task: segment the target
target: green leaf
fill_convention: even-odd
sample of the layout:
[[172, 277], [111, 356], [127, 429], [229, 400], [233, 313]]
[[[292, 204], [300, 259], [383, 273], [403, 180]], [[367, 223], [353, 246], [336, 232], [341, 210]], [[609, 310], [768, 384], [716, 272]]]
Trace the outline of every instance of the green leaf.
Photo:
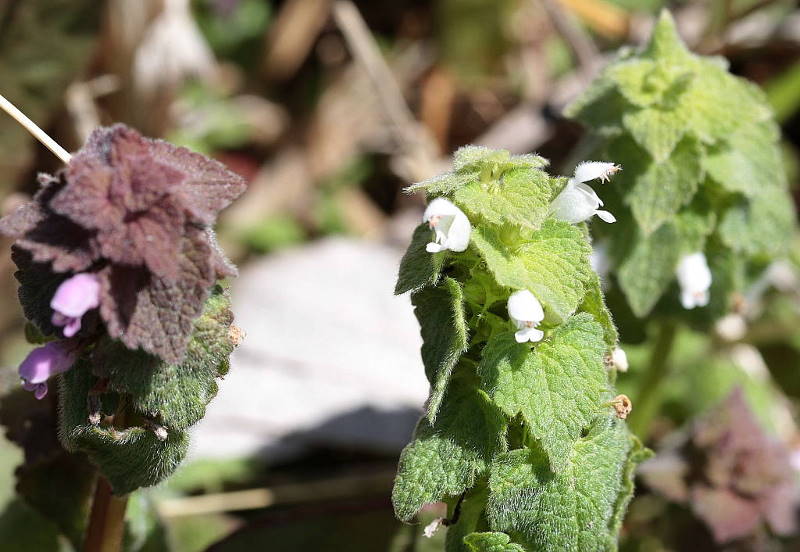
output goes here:
[[531, 168], [536, 169], [546, 167], [550, 162], [546, 159], [534, 154], [512, 155], [507, 150], [496, 150], [482, 146], [472, 145], [466, 145], [458, 149], [454, 154], [453, 169], [457, 172], [463, 172], [471, 170], [476, 170], [488, 165], [494, 164], [504, 170], [513, 167], [520, 168]]
[[[580, 228], [564, 222], [549, 219], [544, 222], [540, 230], [526, 234], [523, 245], [508, 245], [499, 232], [486, 226], [476, 227], [471, 239], [499, 284], [510, 288], [530, 290], [545, 307], [558, 318], [565, 319], [574, 312], [582, 300], [592, 273], [588, 260], [590, 247]], [[516, 244], [520, 242], [518, 236], [512, 236], [507, 243]]]
[[[448, 524], [445, 543], [445, 552], [470, 552], [470, 548], [465, 544], [464, 537], [478, 530], [485, 527], [485, 511], [488, 495], [488, 489], [485, 484], [480, 484], [466, 494], [459, 507], [458, 517], [455, 523]], [[455, 516], [453, 511], [451, 518]]]
[[774, 135], [774, 122], [742, 125], [726, 140], [710, 148], [706, 156], [702, 157], [703, 166], [711, 178], [728, 191], [754, 197], [767, 188], [785, 187], [785, 176], [782, 160]]
[[605, 77], [614, 85], [631, 104], [638, 107], [646, 107], [660, 100], [664, 91], [655, 85], [649, 77], [657, 67], [655, 62], [648, 59], [635, 58], [612, 64], [605, 73]]
[[622, 476], [622, 482], [619, 493], [616, 500], [612, 517], [609, 524], [610, 531], [612, 536], [618, 534], [620, 530], [630, 502], [633, 497], [635, 488], [635, 472], [638, 464], [654, 456], [653, 451], [644, 447], [639, 439], [635, 435], [630, 435], [631, 446]]
[[467, 349], [469, 339], [463, 304], [463, 292], [460, 284], [455, 280], [448, 277], [439, 286], [425, 288], [412, 295], [412, 300], [415, 310], [415, 314], [420, 324], [423, 341], [421, 353], [427, 376], [431, 386], [431, 391], [428, 403], [427, 417], [431, 423], [435, 421], [454, 367], [462, 353]]
[[624, 113], [623, 122], [625, 128], [639, 145], [658, 163], [665, 162], [686, 133], [686, 126], [681, 116], [673, 110], [666, 110], [658, 108], [652, 108]]
[[762, 190], [751, 202], [741, 201], [729, 208], [723, 216], [718, 229], [722, 242], [735, 251], [744, 253], [750, 256], [771, 257], [785, 253], [795, 224], [795, 213], [791, 196], [782, 188], [771, 187]]
[[108, 378], [108, 390], [126, 395], [128, 407], [137, 413], [158, 422], [169, 430], [183, 430], [193, 425], [205, 416], [206, 407], [218, 391], [216, 380], [227, 373], [229, 357], [234, 348], [229, 335], [233, 318], [228, 295], [218, 287], [206, 303], [205, 311], [196, 321], [184, 361], [179, 365], [171, 365], [141, 350], [131, 351], [118, 341], [106, 339], [99, 343], [93, 355], [95, 372]]
[[528, 552], [549, 551], [601, 552], [616, 549], [615, 514], [619, 496], [626, 483], [625, 479], [632, 443], [624, 423], [613, 416], [599, 420], [588, 436], [580, 440], [568, 451], [564, 470], [555, 474], [549, 472], [546, 460], [537, 450], [521, 449], [498, 455], [492, 465], [489, 482], [490, 496], [487, 510], [492, 530], [507, 532], [514, 541], [522, 543]]
[[91, 373], [91, 366], [84, 360], [80, 360], [71, 370], [59, 376], [60, 426], [60, 438], [67, 451], [84, 451], [109, 481], [115, 494], [127, 494], [139, 488], [155, 485], [173, 473], [188, 452], [189, 436], [183, 431], [169, 431], [166, 441], [160, 441], [153, 432], [137, 427], [118, 430], [108, 424], [95, 426], [89, 423], [87, 397], [96, 379]]
[[414, 439], [403, 451], [400, 457], [397, 476], [392, 495], [392, 500], [397, 517], [404, 521], [410, 520], [423, 505], [459, 495], [473, 486], [479, 476], [485, 473], [494, 455], [505, 450], [506, 422], [501, 413], [484, 392], [476, 389], [473, 381], [462, 376], [454, 379], [448, 389], [435, 425], [423, 418], [416, 429]]
[[603, 340], [603, 330], [590, 314], [579, 313], [557, 328], [543, 341], [535, 345], [531, 351], [530, 345], [517, 343], [512, 333], [499, 334], [491, 339], [484, 350], [479, 368], [484, 387], [497, 405], [511, 418], [521, 413], [533, 437], [537, 439], [550, 459], [553, 471], [559, 472], [565, 469], [570, 448], [601, 411], [601, 398], [608, 382], [602, 359], [607, 348]]
[[618, 333], [610, 312], [606, 305], [603, 295], [599, 275], [595, 274], [590, 279], [587, 286], [586, 294], [579, 310], [591, 314], [603, 329], [603, 336], [605, 341], [609, 348], [615, 347], [618, 341]]
[[661, 64], [673, 64], [678, 65], [685, 64], [695, 56], [687, 49], [677, 30], [674, 20], [668, 10], [663, 9], [653, 30], [648, 44], [643, 52], [643, 56], [656, 60]]
[[521, 169], [513, 168], [503, 173], [497, 180], [485, 181], [473, 181], [455, 191], [452, 196], [454, 203], [465, 211], [473, 223], [477, 223], [476, 218], [480, 217], [493, 224], [500, 225], [507, 223], [535, 228], [539, 227], [548, 214], [550, 205], [556, 191], [564, 187], [564, 179], [552, 178], [539, 169]]
[[401, 261], [394, 293], [399, 295], [409, 291], [414, 292], [428, 286], [435, 285], [438, 280], [447, 255], [445, 251], [432, 254], [426, 251], [426, 245], [433, 241], [433, 232], [426, 222], [416, 228], [413, 234], [411, 242]]
[[407, 193], [425, 189], [429, 196], [451, 194], [466, 186], [473, 184], [484, 184], [495, 183], [503, 177], [507, 172], [517, 169], [539, 169], [548, 165], [548, 161], [540, 156], [532, 154], [518, 155], [511, 155], [507, 150], [493, 150], [485, 147], [469, 145], [458, 149], [454, 154], [453, 171], [436, 176], [422, 182], [414, 184], [406, 189]]
[[679, 237], [674, 225], [665, 224], [649, 236], [637, 236], [631, 253], [620, 265], [618, 272], [619, 284], [634, 314], [640, 318], [646, 316], [654, 306], [675, 276], [674, 272], [680, 258]]
[[496, 532], [485, 532], [483, 533], [473, 533], [465, 537], [464, 540], [471, 552], [526, 552], [522, 546], [511, 542], [510, 536], [504, 533]]
[[648, 165], [645, 171], [636, 175], [636, 185], [626, 196], [625, 201], [631, 208], [635, 219], [646, 235], [651, 233], [663, 223], [672, 219], [681, 207], [690, 203], [703, 177], [699, 162], [700, 152], [695, 140], [685, 139], [677, 145], [670, 158], [662, 163], [655, 162]]

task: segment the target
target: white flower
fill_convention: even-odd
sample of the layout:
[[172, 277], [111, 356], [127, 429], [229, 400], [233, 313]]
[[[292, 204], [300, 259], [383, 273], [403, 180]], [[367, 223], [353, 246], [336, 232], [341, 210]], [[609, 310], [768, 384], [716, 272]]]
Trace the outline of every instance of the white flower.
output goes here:
[[705, 255], [701, 252], [695, 252], [681, 258], [676, 270], [677, 279], [681, 289], [681, 302], [684, 308], [691, 309], [707, 305], [709, 301], [709, 291], [712, 281], [712, 276], [707, 263]]
[[135, 54], [133, 65], [134, 80], [137, 88], [147, 94], [155, 92], [162, 87], [171, 87], [180, 83], [184, 77], [191, 76], [207, 77], [212, 71], [214, 66], [214, 56], [195, 22], [191, 11], [190, 0], [165, 0], [162, 12], [155, 18], [145, 34]]
[[599, 178], [602, 183], [608, 181], [610, 177], [622, 168], [614, 163], [588, 161], [580, 163], [575, 169], [573, 177], [568, 181], [566, 186], [551, 204], [551, 211], [555, 218], [570, 223], [576, 223], [584, 221], [594, 215], [611, 224], [616, 221], [615, 217], [608, 211], [597, 209], [604, 204], [591, 187], [583, 183]]
[[424, 212], [423, 221], [428, 223], [431, 229], [435, 230], [435, 241], [427, 244], [426, 249], [430, 254], [446, 250], [458, 252], [466, 250], [468, 246], [471, 232], [470, 222], [464, 213], [456, 206], [446, 199], [440, 197], [431, 201]]
[[507, 308], [509, 316], [519, 330], [515, 334], [515, 338], [518, 343], [531, 342], [538, 342], [543, 338], [544, 334], [541, 330], [535, 328], [544, 318], [542, 306], [535, 296], [529, 290], [521, 290], [512, 294], [509, 298], [507, 304]]
[[423, 532], [424, 536], [431, 539], [440, 528], [443, 524], [444, 520], [443, 518], [436, 518], [424, 528]]
[[746, 321], [742, 315], [736, 313], [732, 313], [723, 317], [716, 322], [715, 327], [716, 333], [723, 339], [730, 342], [737, 341], [743, 338], [747, 331], [747, 325]]
[[624, 350], [620, 347], [616, 347], [612, 353], [612, 356], [611, 356], [613, 364], [617, 371], [622, 372], [627, 372], [629, 366], [627, 356]]

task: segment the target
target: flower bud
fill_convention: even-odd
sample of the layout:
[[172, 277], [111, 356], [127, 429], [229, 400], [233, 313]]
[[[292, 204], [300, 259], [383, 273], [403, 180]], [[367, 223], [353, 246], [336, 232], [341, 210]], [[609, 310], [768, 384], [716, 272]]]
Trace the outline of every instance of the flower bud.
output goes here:
[[73, 365], [77, 356], [77, 350], [69, 346], [64, 342], [50, 342], [30, 352], [20, 365], [18, 371], [23, 386], [26, 390], [33, 391], [37, 399], [43, 398], [47, 393], [47, 380], [51, 377], [69, 370]]
[[681, 301], [683, 308], [690, 309], [707, 305], [709, 301], [709, 291], [712, 281], [712, 275], [708, 266], [705, 255], [701, 252], [696, 252], [682, 257], [676, 270], [676, 274], [681, 291]]
[[54, 326], [64, 327], [63, 333], [65, 337], [72, 337], [80, 330], [82, 317], [86, 312], [99, 306], [100, 296], [100, 284], [96, 275], [89, 273], [80, 273], [66, 280], [59, 286], [51, 301], [50, 305], [54, 312], [51, 320]]
[[544, 319], [544, 315], [542, 307], [537, 298], [528, 290], [521, 290], [512, 294], [509, 298], [507, 304], [507, 308], [509, 316], [519, 330], [515, 334], [515, 338], [518, 343], [531, 342], [539, 342], [543, 337], [545, 333], [535, 327]]
[[459, 252], [466, 250], [468, 246], [471, 232], [470, 222], [464, 213], [449, 200], [440, 197], [432, 200], [424, 212], [423, 221], [428, 223], [435, 233], [435, 241], [427, 244], [426, 249], [429, 253], [433, 253], [448, 250]]

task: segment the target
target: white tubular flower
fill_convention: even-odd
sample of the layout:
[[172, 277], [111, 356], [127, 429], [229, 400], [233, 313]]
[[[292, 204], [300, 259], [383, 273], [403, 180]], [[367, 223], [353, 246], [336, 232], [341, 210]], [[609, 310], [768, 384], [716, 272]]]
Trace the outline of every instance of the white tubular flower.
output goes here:
[[543, 337], [545, 333], [535, 327], [544, 319], [544, 315], [542, 307], [537, 298], [529, 290], [521, 290], [512, 294], [509, 298], [507, 304], [507, 308], [509, 316], [519, 330], [515, 334], [515, 338], [518, 343], [531, 342], [539, 342]]
[[428, 223], [431, 229], [435, 230], [435, 241], [427, 244], [426, 249], [430, 254], [446, 250], [457, 252], [465, 251], [469, 244], [471, 229], [470, 223], [466, 215], [456, 206], [448, 200], [440, 197], [431, 201], [424, 212], [423, 221]]
[[613, 364], [617, 371], [622, 372], [627, 372], [629, 366], [627, 356], [624, 350], [620, 347], [616, 347], [612, 353], [612, 356], [611, 356]]
[[691, 309], [698, 307], [706, 306], [709, 301], [709, 291], [712, 281], [712, 275], [708, 266], [705, 255], [701, 252], [695, 252], [681, 258], [676, 270], [677, 279], [681, 289], [681, 300], [682, 306], [686, 309]]
[[608, 211], [597, 209], [604, 204], [591, 187], [583, 183], [599, 178], [602, 183], [608, 181], [612, 175], [619, 171], [621, 167], [613, 163], [588, 161], [580, 163], [576, 168], [573, 177], [568, 181], [566, 186], [551, 204], [551, 211], [555, 218], [570, 223], [576, 223], [584, 221], [595, 215], [608, 223], [612, 223], [616, 221], [615, 217]]

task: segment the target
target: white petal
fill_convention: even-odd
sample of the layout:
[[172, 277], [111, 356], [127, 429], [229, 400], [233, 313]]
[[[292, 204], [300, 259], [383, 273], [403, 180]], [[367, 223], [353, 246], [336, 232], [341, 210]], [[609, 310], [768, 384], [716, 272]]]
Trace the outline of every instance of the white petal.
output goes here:
[[616, 369], [621, 372], [626, 372], [629, 367], [627, 356], [625, 352], [622, 348], [616, 347], [612, 354], [612, 360]]
[[536, 342], [541, 341], [545, 333], [535, 328], [525, 328], [515, 332], [515, 339], [518, 343], [531, 342]]
[[603, 210], [598, 210], [594, 213], [602, 220], [608, 223], [613, 223], [617, 221], [613, 214], [607, 211]]
[[435, 253], [440, 252], [446, 249], [446, 248], [439, 244], [433, 242], [426, 244], [426, 251], [429, 253]]
[[576, 189], [584, 193], [591, 202], [593, 203], [595, 208], [604, 205], [602, 201], [593, 189], [589, 186], [582, 183], [578, 183], [574, 185]]
[[691, 291], [685, 290], [681, 290], [681, 303], [684, 309], [692, 309], [697, 306], [694, 295]]
[[537, 323], [542, 321], [544, 317], [542, 306], [536, 297], [528, 290], [521, 290], [512, 294], [509, 298], [507, 304], [508, 313], [511, 318], [518, 321], [533, 322]]
[[469, 221], [464, 213], [459, 212], [454, 218], [447, 233], [447, 245], [449, 249], [456, 252], [460, 252], [466, 250], [469, 244], [471, 232], [471, 226]]
[[450, 215], [463, 214], [461, 210], [451, 202], [445, 198], [439, 197], [431, 201], [428, 205], [423, 216], [423, 221], [428, 222], [432, 216], [438, 215], [439, 216], [446, 216]]
[[575, 181], [580, 182], [585, 182], [596, 179], [606, 180], [615, 173], [620, 170], [620, 167], [613, 163], [589, 161], [587, 162], [581, 162], [576, 168], [574, 174]]
[[681, 302], [684, 308], [690, 309], [696, 306], [704, 306], [708, 304], [709, 299], [709, 295], [708, 291], [712, 283], [712, 276], [705, 257], [702, 252], [696, 252], [682, 257], [676, 270], [676, 274], [681, 291]]
[[595, 212], [598, 205], [595, 201], [584, 192], [577, 188], [575, 184], [568, 184], [556, 198], [551, 203], [550, 210], [555, 218], [572, 224], [581, 222], [591, 217]]

